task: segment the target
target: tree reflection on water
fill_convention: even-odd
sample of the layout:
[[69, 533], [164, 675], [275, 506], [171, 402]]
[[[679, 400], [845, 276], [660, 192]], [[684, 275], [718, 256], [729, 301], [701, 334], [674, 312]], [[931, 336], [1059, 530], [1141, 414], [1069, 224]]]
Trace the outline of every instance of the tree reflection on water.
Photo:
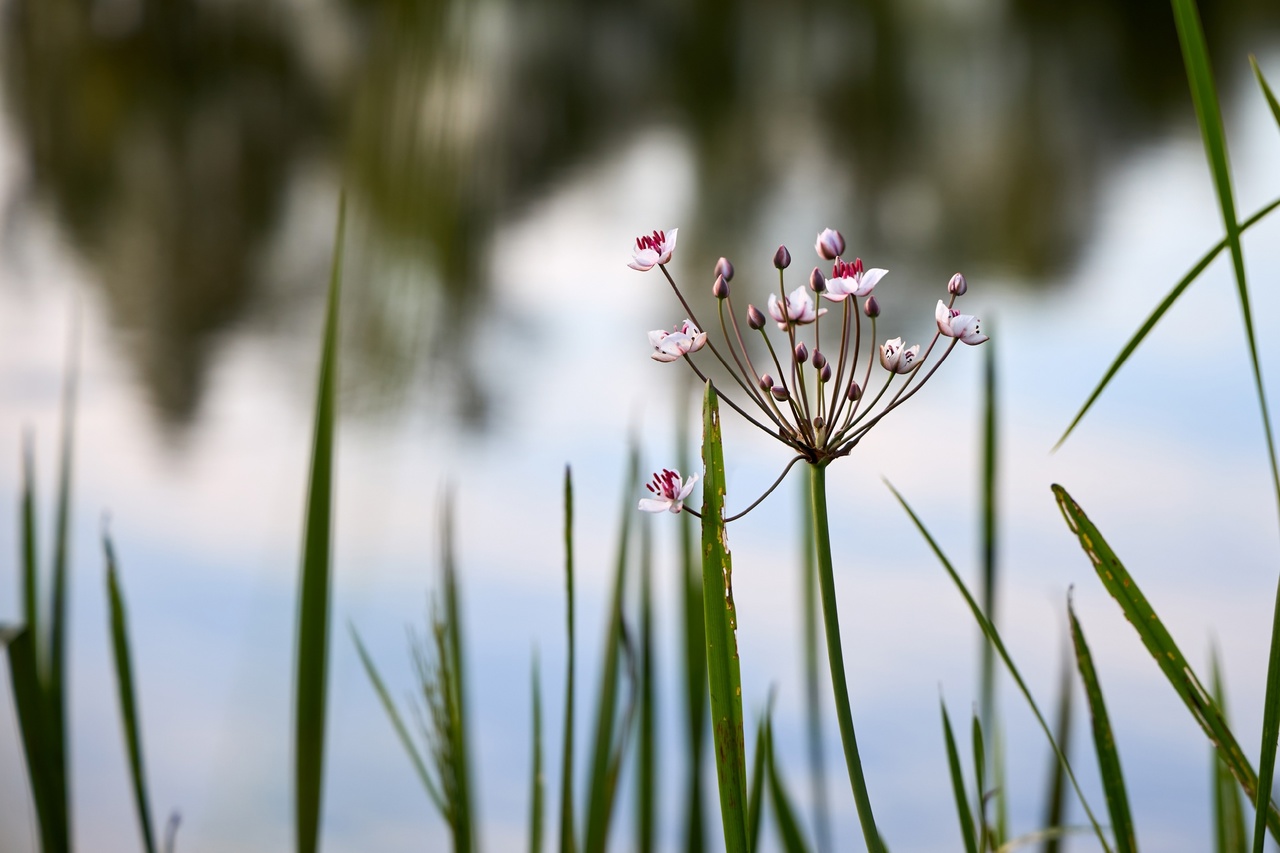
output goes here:
[[[489, 282], [484, 249], [496, 227], [553, 189], [577, 166], [605, 158], [658, 122], [681, 131], [694, 159], [693, 214], [682, 225], [705, 245], [733, 246], [764, 216], [799, 152], [819, 152], [842, 227], [920, 258], [921, 266], [998, 266], [1034, 286], [1067, 269], [1082, 249], [1097, 191], [1126, 150], [1191, 118], [1171, 14], [1164, 0], [1133, 2], [804, 2], [787, 9], [755, 0], [678, 2], [348, 0], [324, 6], [188, 0], [8, 0], [3, 57], [6, 101], [27, 177], [11, 211], [49, 211], [93, 276], [163, 423], [179, 429], [195, 417], [219, 337], [268, 303], [268, 256], [292, 184], [317, 163], [339, 176], [366, 225], [364, 285], [349, 319], [352, 371], [393, 397], [429, 377], [455, 392], [455, 409], [470, 426], [484, 425], [487, 398], [456, 343], [470, 334]], [[1220, 76], [1275, 39], [1280, 8], [1266, 0], [1201, 4]]]

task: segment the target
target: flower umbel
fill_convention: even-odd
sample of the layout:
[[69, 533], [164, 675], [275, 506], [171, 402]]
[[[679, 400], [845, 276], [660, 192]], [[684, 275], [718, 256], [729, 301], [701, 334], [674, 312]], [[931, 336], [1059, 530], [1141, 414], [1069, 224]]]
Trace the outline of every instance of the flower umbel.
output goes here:
[[636, 247], [633, 251], [633, 259], [627, 266], [639, 271], [646, 271], [657, 265], [663, 265], [669, 262], [676, 244], [678, 229], [673, 228], [670, 232], [654, 231], [651, 235], [641, 236], [636, 239]]
[[638, 509], [643, 511], [656, 513], [666, 511], [678, 513], [682, 510], [684, 499], [688, 496], [699, 476], [695, 474], [687, 480], [682, 481], [679, 471], [671, 469], [664, 469], [653, 474], [652, 481], [646, 485], [646, 489], [658, 497], [640, 499]]

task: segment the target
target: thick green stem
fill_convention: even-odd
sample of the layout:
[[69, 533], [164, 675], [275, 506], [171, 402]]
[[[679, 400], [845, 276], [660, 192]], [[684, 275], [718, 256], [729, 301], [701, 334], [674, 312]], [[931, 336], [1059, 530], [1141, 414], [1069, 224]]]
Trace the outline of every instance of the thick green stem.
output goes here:
[[840, 733], [855, 801], [868, 851], [872, 853], [885, 853], [874, 819], [858, 750], [849, 700], [838, 618], [827, 509], [824, 465], [813, 465], [810, 479], [814, 526], [813, 530], [818, 569], [818, 575], [833, 690]]

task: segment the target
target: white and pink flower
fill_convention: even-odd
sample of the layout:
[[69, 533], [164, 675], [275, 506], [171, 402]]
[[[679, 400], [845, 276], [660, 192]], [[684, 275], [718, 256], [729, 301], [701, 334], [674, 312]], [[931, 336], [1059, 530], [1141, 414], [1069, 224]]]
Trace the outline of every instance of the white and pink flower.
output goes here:
[[828, 308], [815, 309], [815, 304], [802, 285], [787, 296], [785, 302], [785, 315], [783, 303], [775, 293], [769, 296], [767, 306], [769, 313], [776, 322], [779, 328], [785, 331], [791, 325], [805, 325], [813, 322], [820, 316], [827, 313]]
[[633, 259], [627, 266], [639, 271], [646, 271], [657, 265], [663, 265], [669, 262], [676, 244], [678, 229], [673, 228], [670, 232], [655, 231], [650, 235], [641, 236], [636, 239], [636, 247], [633, 251]]
[[842, 301], [850, 296], [861, 298], [869, 295], [882, 277], [888, 272], [884, 269], [874, 268], [865, 271], [859, 257], [852, 264], [836, 258], [831, 277], [826, 279], [826, 289], [823, 294], [830, 301]]
[[945, 336], [956, 338], [969, 345], [981, 344], [989, 339], [987, 335], [981, 333], [979, 319], [973, 315], [962, 314], [939, 300], [936, 307], [935, 316], [940, 333]]
[[646, 485], [646, 489], [657, 497], [653, 498], [643, 498], [639, 500], [638, 510], [656, 513], [666, 511], [678, 513], [682, 510], [684, 499], [688, 496], [699, 477], [696, 473], [687, 480], [682, 480], [679, 471], [670, 469], [665, 469], [653, 475], [652, 481]]
[[672, 362], [690, 353], [700, 350], [706, 344], [707, 334], [699, 329], [687, 318], [675, 331], [655, 330], [649, 332], [649, 340], [654, 349], [651, 357], [658, 362]]
[[902, 374], [911, 372], [917, 365], [920, 346], [918, 344], [908, 348], [904, 347], [903, 339], [899, 337], [886, 341], [880, 348], [880, 362], [885, 369], [893, 373]]

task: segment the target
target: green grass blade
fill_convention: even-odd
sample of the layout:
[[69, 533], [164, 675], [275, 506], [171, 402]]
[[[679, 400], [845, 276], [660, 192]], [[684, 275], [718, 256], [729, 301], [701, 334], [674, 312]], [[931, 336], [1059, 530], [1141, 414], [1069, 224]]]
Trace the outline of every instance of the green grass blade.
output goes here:
[[1249, 59], [1256, 78], [1262, 90], [1269, 107], [1278, 126], [1280, 126], [1280, 104], [1266, 80], [1257, 62], [1256, 57], [1250, 55]]
[[54, 794], [51, 785], [51, 767], [47, 759], [50, 754], [47, 744], [49, 735], [47, 718], [43, 711], [45, 698], [37, 661], [35, 636], [30, 628], [24, 627], [16, 632], [7, 646], [11, 685], [27, 767], [28, 779], [39, 827], [40, 849], [44, 853], [54, 853], [68, 849], [62, 841], [66, 836], [64, 827], [59, 826], [59, 818], [52, 801]]
[[[1162, 300], [1120, 351], [1055, 445], [1054, 450], [1062, 446], [1116, 374], [1148, 334], [1182, 294], [1229, 244], [1226, 237], [1216, 244], [1197, 261]], [[1244, 232], [1267, 216], [1280, 205], [1279, 197], [1257, 211], [1240, 225], [1240, 234]]]
[[540, 853], [543, 849], [544, 835], [543, 824], [544, 814], [545, 784], [543, 765], [543, 748], [541, 698], [538, 658], [535, 650], [532, 666], [531, 685], [532, 737], [533, 741], [530, 786], [530, 814], [529, 847], [530, 853]]
[[331, 575], [333, 457], [336, 414], [336, 380], [339, 301], [342, 275], [345, 222], [345, 199], [340, 204], [329, 288], [315, 409], [313, 442], [304, 530], [304, 544], [299, 585], [295, 713], [295, 833], [298, 853], [314, 853], [318, 848], [322, 801], [328, 660], [329, 606]]
[[[998, 624], [996, 608], [998, 584], [997, 542], [998, 505], [997, 492], [998, 468], [998, 441], [996, 347], [986, 347], [984, 351], [981, 500], [980, 548], [982, 573], [981, 598], [983, 611], [993, 626]], [[983, 635], [981, 638], [980, 713], [983, 726], [991, 735], [991, 751], [986, 760], [994, 775], [996, 815], [993, 834], [998, 844], [1007, 836], [1008, 812], [1004, 768], [996, 697], [997, 675], [994, 650]]]
[[[1078, 538], [1104, 586], [1115, 599], [1172, 686], [1191, 712], [1249, 797], [1257, 798], [1258, 779], [1229, 728], [1221, 711], [1192, 669], [1134, 580], [1082, 509], [1060, 485], [1051, 487], [1069, 527]], [[1280, 812], [1273, 802], [1263, 813], [1273, 836], [1280, 837]]]
[[848, 772], [863, 834], [869, 853], [883, 853], [883, 843], [876, 825], [858, 749], [851, 710], [840, 635], [832, 559], [825, 482], [825, 467], [811, 466], [811, 498], [814, 522], [814, 541], [818, 563], [819, 583], [831, 678], [839, 728]]
[[704, 467], [702, 519], [703, 596], [713, 742], [723, 829], [727, 853], [745, 853], [749, 850], [745, 752], [742, 712], [741, 683], [736, 635], [736, 617], [732, 589], [732, 568], [724, 522], [725, 473], [717, 393], [709, 381], [705, 388], [703, 415], [703, 459]]
[[[1068, 599], [1068, 615], [1078, 669], [1084, 686], [1090, 710], [1093, 736], [1102, 781], [1118, 853], [1136, 853], [1138, 848], [1119, 756], [1101, 688], [1089, 648], [1069, 597]], [[1062, 821], [1055, 821], [1051, 826], [1059, 825]]]
[[773, 747], [773, 734], [771, 718], [766, 718], [765, 724], [766, 732], [766, 758], [770, 797], [783, 847], [786, 853], [808, 853], [809, 848], [804, 840], [796, 814], [778, 765]]
[[1069, 779], [1103, 849], [1111, 853], [1111, 847], [1083, 793], [1065, 755], [1059, 747], [1045, 719], [995, 628], [986, 618], [962, 580], [923, 523], [898, 491], [886, 481], [888, 486], [926, 541], [967, 603], [974, 617], [990, 641], [1026, 700], [1057, 757], [1066, 770]]
[[943, 728], [950, 774], [962, 836], [967, 853], [979, 853], [972, 812], [964, 787], [964, 781], [952, 728], [944, 702], [940, 702]]
[[[1214, 798], [1215, 847], [1216, 853], [1246, 853], [1249, 843], [1244, 812], [1239, 789], [1228, 766], [1215, 751], [1211, 751]], [[1228, 714], [1216, 648], [1211, 655], [1211, 678], [1213, 686], [1213, 696], [1225, 718]]]
[[638, 756], [637, 767], [637, 812], [636, 816], [637, 848], [642, 853], [651, 853], [655, 846], [656, 818], [656, 730], [655, 675], [652, 602], [652, 528], [647, 517], [642, 526], [642, 541], [639, 640], [640, 646], [640, 695]]
[[[477, 846], [475, 807], [470, 782], [470, 754], [467, 733], [468, 714], [465, 687], [465, 674], [456, 561], [453, 540], [452, 499], [446, 498], [441, 523], [442, 537], [443, 598], [445, 611], [444, 642], [440, 651], [443, 687], [451, 718], [450, 734], [454, 773], [453, 809], [456, 850], [471, 853]], [[448, 666], [443, 664], [447, 654]]]
[[[691, 515], [678, 515], [684, 634], [683, 638], [686, 706], [686, 726], [689, 759], [685, 798], [685, 853], [703, 853], [706, 846], [702, 787], [706, 734], [708, 727], [708, 685], [704, 612], [700, 566], [695, 560], [693, 538], [694, 522]], [[694, 398], [692, 394], [682, 393], [680, 397], [677, 437], [679, 470], [687, 474], [693, 470], [688, 450], [691, 445], [688, 426], [690, 420], [689, 401]]]
[[136, 698], [133, 680], [127, 618], [123, 594], [120, 588], [116, 558], [110, 537], [104, 532], [103, 541], [106, 563], [107, 590], [110, 612], [113, 655], [117, 680], [120, 704], [138, 819], [145, 850], [149, 853], [156, 852], [148, 793], [146, 784]]
[[599, 853], [605, 849], [611, 820], [615, 788], [611, 781], [614, 770], [614, 732], [618, 710], [619, 660], [623, 644], [623, 607], [632, 515], [636, 512], [631, 495], [638, 480], [638, 454], [633, 446], [626, 476], [618, 548], [615, 563], [613, 588], [609, 607], [597, 709], [594, 725], [595, 738], [591, 757], [584, 850], [588, 853]]
[[[1073, 713], [1073, 683], [1070, 660], [1064, 657], [1059, 684], [1059, 693], [1055, 729], [1057, 741], [1063, 753], [1069, 755]], [[1066, 811], [1067, 782], [1062, 764], [1056, 760], [1056, 756], [1051, 756], [1052, 762], [1044, 812], [1043, 827], [1050, 828], [1061, 826]], [[1041, 853], [1058, 853], [1060, 849], [1060, 835], [1045, 840]]]
[[[1262, 418], [1277, 508], [1280, 513], [1280, 468], [1261, 370], [1246, 278], [1224, 130], [1204, 36], [1194, 0], [1171, 0], [1193, 101], [1221, 210], [1231, 254], [1260, 413]], [[1274, 611], [1263, 719], [1253, 846], [1254, 853], [1263, 851], [1268, 808], [1262, 807], [1274, 780], [1276, 752], [1280, 737], [1280, 588], [1278, 584]]]
[[767, 746], [766, 745], [766, 723], [768, 711], [758, 723], [754, 755], [748, 789], [748, 838], [749, 850], [758, 850], [763, 813], [763, 794]]
[[987, 751], [980, 717], [975, 713], [971, 726], [971, 739], [975, 772], [975, 790], [979, 836], [978, 844], [980, 851], [994, 846], [994, 834], [987, 818], [988, 789], [986, 782], [986, 765]]
[[812, 488], [812, 467], [804, 466], [805, 487], [801, 493], [801, 520], [800, 535], [803, 558], [802, 621], [804, 636], [804, 681], [807, 755], [816, 849], [822, 853], [828, 853], [832, 848], [825, 768], [825, 748], [823, 742], [821, 692], [819, 662], [819, 636], [818, 571], [816, 549], [810, 531], [814, 530], [813, 508], [810, 496]]
[[425, 760], [416, 745], [380, 674], [353, 624], [348, 624], [350, 633], [363, 667], [388, 717], [428, 796], [442, 817], [446, 815], [447, 811], [443, 798], [429, 773]]
[[35, 466], [33, 440], [29, 432], [24, 434], [22, 448], [22, 486], [20, 520], [22, 561], [22, 597], [24, 624], [34, 638], [42, 636], [38, 602], [39, 598], [35, 496]]
[[571, 469], [566, 465], [564, 477], [564, 529], [566, 596], [566, 634], [567, 638], [566, 669], [562, 747], [560, 810], [560, 853], [573, 853], [576, 849], [573, 789], [574, 748], [575, 664], [574, 573], [573, 524], [573, 495]]

